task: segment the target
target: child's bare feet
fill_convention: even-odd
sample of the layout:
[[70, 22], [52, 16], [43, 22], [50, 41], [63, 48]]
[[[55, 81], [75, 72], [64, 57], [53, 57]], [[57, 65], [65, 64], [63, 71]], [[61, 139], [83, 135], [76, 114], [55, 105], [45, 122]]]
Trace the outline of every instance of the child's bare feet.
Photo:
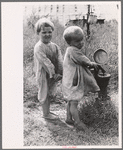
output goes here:
[[51, 112], [50, 111], [48, 115], [44, 115], [43, 118], [51, 120], [55, 120], [60, 118], [55, 114]]
[[88, 129], [84, 123], [82, 122], [78, 123], [74, 123], [75, 127], [79, 130], [82, 130], [87, 131]]
[[74, 121], [69, 119], [66, 119], [65, 122], [70, 125], [74, 125]]

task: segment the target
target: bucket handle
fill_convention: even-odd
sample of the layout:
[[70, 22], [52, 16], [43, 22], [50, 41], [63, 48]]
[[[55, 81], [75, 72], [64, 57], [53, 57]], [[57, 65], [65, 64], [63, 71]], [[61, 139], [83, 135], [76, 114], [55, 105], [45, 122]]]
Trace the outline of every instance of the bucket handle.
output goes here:
[[99, 69], [94, 71], [96, 72], [97, 75], [99, 72], [100, 70], [103, 74], [104, 75], [106, 71], [103, 69], [101, 65], [98, 65]]

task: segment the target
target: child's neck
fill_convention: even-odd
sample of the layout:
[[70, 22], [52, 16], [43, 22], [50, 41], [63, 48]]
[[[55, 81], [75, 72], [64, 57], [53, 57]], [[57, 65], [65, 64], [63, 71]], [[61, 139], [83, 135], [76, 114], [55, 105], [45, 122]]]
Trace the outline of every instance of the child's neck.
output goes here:
[[40, 40], [43, 44], [47, 44], [46, 45], [51, 43], [51, 41], [47, 43], [45, 43], [41, 40]]

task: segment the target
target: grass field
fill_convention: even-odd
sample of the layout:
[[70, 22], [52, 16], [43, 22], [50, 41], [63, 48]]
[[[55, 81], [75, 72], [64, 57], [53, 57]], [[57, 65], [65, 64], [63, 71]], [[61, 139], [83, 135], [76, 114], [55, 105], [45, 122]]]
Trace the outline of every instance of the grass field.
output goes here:
[[[41, 107], [37, 101], [37, 88], [34, 75], [33, 68], [34, 63], [33, 60], [33, 50], [34, 46], [38, 40], [38, 37], [35, 35], [33, 27], [29, 24], [24, 24], [24, 31], [23, 35], [24, 41], [24, 71], [23, 69], [24, 75], [24, 135], [24, 146], [68, 146], [72, 145], [75, 146], [100, 145], [104, 146], [117, 145], [119, 144], [118, 123], [119, 123], [118, 116], [118, 90], [119, 92], [118, 83], [118, 25], [117, 21], [113, 20], [101, 25], [98, 24], [90, 26], [91, 35], [89, 40], [85, 40], [85, 44], [86, 54], [92, 61], [93, 59], [93, 52], [99, 48], [103, 48], [107, 51], [109, 58], [108, 64], [110, 67], [110, 69], [106, 71], [111, 74], [111, 78], [108, 87], [108, 92], [111, 99], [103, 104], [101, 102], [100, 108], [103, 109], [103, 113], [98, 113], [96, 109], [92, 103], [87, 103], [83, 107], [80, 102], [80, 113], [82, 108], [82, 110], [87, 113], [88, 109], [90, 115], [88, 119], [92, 121], [91, 123], [85, 119], [84, 121], [86, 122], [89, 129], [87, 133], [83, 131], [77, 131], [73, 126], [69, 126], [65, 124], [66, 104], [61, 94], [61, 82], [56, 83], [56, 86], [55, 86], [51, 96], [51, 110], [55, 112], [59, 116], [60, 120], [53, 122], [49, 122], [45, 120], [41, 117], [42, 113]], [[56, 28], [54, 32], [52, 41], [59, 45], [61, 48], [63, 57], [67, 46], [63, 40], [62, 35], [65, 28], [57, 22], [59, 21], [54, 21]], [[33, 15], [29, 20], [34, 24], [36, 20]], [[81, 112], [79, 117], [87, 117], [87, 114], [81, 116]], [[84, 30], [86, 36], [86, 26]]]

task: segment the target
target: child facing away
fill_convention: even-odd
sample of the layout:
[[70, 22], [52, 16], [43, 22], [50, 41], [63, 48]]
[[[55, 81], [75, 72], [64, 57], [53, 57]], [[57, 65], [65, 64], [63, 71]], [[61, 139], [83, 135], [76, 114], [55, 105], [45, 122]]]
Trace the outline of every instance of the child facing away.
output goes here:
[[59, 46], [52, 42], [51, 41], [52, 37], [52, 33], [54, 30], [54, 25], [51, 21], [46, 18], [42, 18], [38, 20], [35, 26], [37, 35], [39, 35], [40, 39], [36, 44], [34, 48], [34, 60], [35, 64], [36, 80], [38, 87], [38, 99], [42, 107], [43, 113], [43, 117], [46, 119], [56, 119], [58, 118], [55, 114], [50, 112], [50, 105], [49, 92], [52, 87], [54, 83], [62, 78], [62, 63], [63, 63], [61, 51], [59, 47]]
[[89, 92], [96, 92], [100, 91], [100, 89], [96, 82], [95, 78], [93, 76], [88, 67], [94, 67], [97, 71], [99, 67], [97, 63], [93, 62], [90, 61], [83, 53], [84, 39], [84, 35], [83, 31], [80, 27], [76, 26], [71, 26], [66, 29], [65, 30], [63, 36], [65, 40], [69, 46], [66, 50], [63, 63], [63, 71], [62, 86], [63, 94], [64, 98], [68, 101], [67, 108], [67, 112], [66, 123], [70, 124], [74, 124], [79, 130], [87, 130], [87, 128], [85, 124], [81, 121], [80, 120], [78, 110], [77, 108], [78, 104], [79, 101], [82, 100], [83, 96], [87, 94]]

